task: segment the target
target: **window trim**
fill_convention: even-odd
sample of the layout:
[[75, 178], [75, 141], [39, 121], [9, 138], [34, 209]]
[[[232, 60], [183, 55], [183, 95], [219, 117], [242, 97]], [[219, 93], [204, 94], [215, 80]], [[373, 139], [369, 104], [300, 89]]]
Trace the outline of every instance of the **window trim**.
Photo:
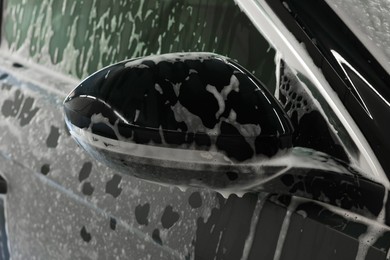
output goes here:
[[364, 172], [361, 173], [370, 178], [382, 183], [387, 187], [390, 187], [389, 181], [382, 167], [370, 146], [355, 122], [335, 92], [331, 87], [318, 67], [314, 63], [304, 46], [300, 44], [291, 32], [287, 29], [265, 1], [255, 0], [248, 1], [244, 0], [236, 0], [238, 4], [259, 31], [281, 54], [284, 60], [292, 67], [307, 77], [312, 82], [327, 101], [331, 108], [335, 113], [350, 136], [357, 146], [363, 157], [363, 160], [360, 166]]

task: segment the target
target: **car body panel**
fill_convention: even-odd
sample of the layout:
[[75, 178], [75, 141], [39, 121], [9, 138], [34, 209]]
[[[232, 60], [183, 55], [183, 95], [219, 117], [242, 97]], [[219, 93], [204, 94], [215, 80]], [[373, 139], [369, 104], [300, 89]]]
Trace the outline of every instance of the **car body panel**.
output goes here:
[[[390, 243], [388, 226], [376, 221], [378, 216], [358, 214], [319, 202], [273, 194], [249, 193], [240, 198], [233, 194], [225, 198], [215, 191], [193, 188], [182, 190], [177, 187], [146, 182], [130, 176], [120, 174], [93, 160], [79, 148], [69, 135], [63, 121], [62, 102], [66, 95], [77, 83], [77, 77], [85, 76], [106, 65], [129, 57], [125, 50], [112, 48], [108, 59], [103, 53], [92, 55], [90, 49], [76, 48], [85, 31], [75, 29], [83, 15], [77, 12], [87, 10], [78, 2], [64, 1], [62, 9], [53, 1], [43, 1], [31, 9], [24, 9], [21, 1], [9, 1], [6, 6], [9, 19], [5, 27], [0, 67], [0, 173], [7, 180], [8, 190], [4, 204], [9, 248], [13, 259], [106, 259], [114, 257], [120, 259], [327, 259], [351, 259], [358, 257], [369, 259], [385, 259]], [[282, 66], [276, 52], [262, 37], [250, 42], [262, 44], [256, 56], [246, 53], [239, 58], [239, 39], [254, 37], [244, 32], [242, 36], [234, 38], [227, 54], [252, 71], [276, 95], [293, 93], [282, 89], [280, 78], [286, 74], [297, 83], [291, 85], [304, 90], [329, 131], [328, 142], [345, 152], [333, 156], [350, 159], [353, 167], [358, 167], [359, 149], [349, 148], [332, 129], [323, 106], [311, 95], [313, 88], [297, 77], [298, 72], [287, 65]], [[99, 43], [117, 46], [107, 38], [110, 31], [104, 32], [104, 21], [112, 19], [109, 24], [115, 29], [120, 17], [111, 16], [102, 2], [84, 1], [100, 15], [89, 17], [92, 24], [101, 29], [98, 39]], [[147, 55], [153, 52], [171, 52], [176, 47], [157, 45], [160, 31], [143, 45], [152, 44], [153, 49], [134, 47], [128, 55]], [[51, 32], [58, 32], [53, 26], [60, 26], [61, 22], [51, 24], [52, 20], [44, 20], [37, 11], [47, 12], [57, 19], [63, 14], [67, 15], [66, 40]], [[139, 7], [132, 16], [133, 20], [152, 22], [152, 16], [148, 9]], [[224, 16], [235, 15], [243, 23], [248, 23], [248, 19], [234, 6]], [[190, 50], [215, 51], [199, 44]], [[218, 33], [223, 34], [216, 19], [211, 27]], [[189, 28], [182, 37], [189, 38], [188, 47], [192, 44], [191, 32]], [[143, 32], [138, 32], [132, 36], [134, 43]], [[62, 45], [56, 49], [49, 47], [50, 43]], [[26, 21], [30, 26], [17, 28]], [[219, 11], [211, 8], [216, 18]], [[49, 70], [35, 63], [47, 65]], [[96, 60], [86, 62], [89, 56]], [[24, 55], [31, 61], [19, 58]], [[51, 36], [60, 38], [53, 42]], [[179, 10], [183, 7], [175, 7], [171, 10]], [[61, 52], [66, 53], [61, 61]], [[93, 32], [88, 38], [97, 36]], [[168, 28], [154, 28], [163, 31]], [[116, 57], [113, 53], [123, 53]]]

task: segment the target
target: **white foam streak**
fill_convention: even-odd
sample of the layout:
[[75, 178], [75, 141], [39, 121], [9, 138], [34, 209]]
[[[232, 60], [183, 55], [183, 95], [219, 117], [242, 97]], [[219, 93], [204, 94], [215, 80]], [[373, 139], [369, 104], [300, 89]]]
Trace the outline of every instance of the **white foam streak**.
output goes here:
[[225, 111], [225, 104], [224, 97], [218, 91], [215, 86], [209, 85], [209, 83], [206, 87], [206, 90], [212, 94], [213, 94], [215, 98], [217, 101], [219, 108], [220, 109], [216, 112], [215, 117], [218, 119], [221, 114]]
[[258, 198], [253, 214], [251, 221], [249, 233], [246, 239], [241, 260], [247, 260], [249, 256], [250, 250], [251, 250], [253, 246], [253, 242], [259, 217], [260, 214], [266, 200], [266, 198], [268, 194], [266, 193], [259, 193]]
[[285, 217], [280, 231], [279, 236], [276, 247], [273, 260], [279, 260], [281, 256], [284, 244], [289, 227], [291, 219], [292, 214], [295, 210], [298, 204], [297, 203], [294, 196], [293, 198], [292, 196], [291, 201], [289, 206], [287, 209]]

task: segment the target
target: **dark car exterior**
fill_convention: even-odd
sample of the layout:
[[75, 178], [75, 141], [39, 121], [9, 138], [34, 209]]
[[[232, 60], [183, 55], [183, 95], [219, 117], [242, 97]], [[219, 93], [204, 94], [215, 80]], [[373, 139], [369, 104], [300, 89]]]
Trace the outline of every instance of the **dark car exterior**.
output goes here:
[[[388, 192], [388, 140], [388, 74], [324, 1], [236, 1], [119, 1], [25, 1], [9, 0], [3, 2], [3, 18], [0, 75], [0, 173], [8, 187], [3, 198], [2, 258], [18, 259], [386, 259], [390, 246]], [[73, 141], [64, 122], [63, 100], [82, 79], [102, 68], [126, 59], [164, 53], [202, 51], [217, 53], [233, 59], [259, 79], [281, 104], [295, 128], [292, 144], [296, 148], [312, 149], [322, 155], [315, 157], [321, 169], [299, 168], [299, 161], [279, 180], [286, 192], [258, 191], [254, 185], [244, 194], [235, 190], [221, 194], [209, 189], [161, 185], [119, 173], [94, 160]], [[341, 164], [343, 173], [354, 178], [345, 179], [338, 169]], [[349, 37], [339, 35], [340, 30]]]

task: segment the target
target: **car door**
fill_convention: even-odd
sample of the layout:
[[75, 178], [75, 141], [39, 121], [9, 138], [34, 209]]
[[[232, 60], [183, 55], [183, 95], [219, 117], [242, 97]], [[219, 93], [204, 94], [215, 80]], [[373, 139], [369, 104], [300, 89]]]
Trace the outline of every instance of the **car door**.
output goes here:
[[[214, 0], [164, 1], [32, 1], [7, 0], [3, 6], [3, 25], [0, 75], [1, 85], [0, 173], [7, 183], [4, 207], [9, 254], [15, 259], [280, 259], [351, 259], [357, 256], [383, 260], [389, 247], [388, 226], [376, 222], [386, 193], [383, 186], [372, 181], [375, 177], [368, 160], [334, 108], [317, 84], [287, 55], [291, 50], [280, 47], [275, 38], [270, 37], [269, 28], [259, 28], [254, 17], [263, 15], [258, 8], [249, 9], [255, 2]], [[352, 173], [359, 172], [355, 180], [367, 184], [367, 189], [354, 189], [352, 180], [329, 191], [321, 180], [316, 186], [316, 179], [304, 177], [315, 175], [319, 170], [299, 170], [299, 161], [291, 170], [292, 174], [280, 180], [289, 191], [282, 194], [270, 191], [264, 192], [253, 187], [245, 194], [234, 192], [221, 194], [212, 190], [192, 187], [186, 189], [149, 182], [119, 173], [92, 159], [73, 141], [64, 123], [62, 103], [67, 94], [84, 78], [104, 67], [129, 58], [176, 52], [201, 52], [219, 53], [235, 60], [259, 79], [276, 98], [292, 121], [294, 127], [293, 146], [316, 151], [316, 162], [330, 167], [322, 171], [320, 176], [337, 176], [339, 167]]]

